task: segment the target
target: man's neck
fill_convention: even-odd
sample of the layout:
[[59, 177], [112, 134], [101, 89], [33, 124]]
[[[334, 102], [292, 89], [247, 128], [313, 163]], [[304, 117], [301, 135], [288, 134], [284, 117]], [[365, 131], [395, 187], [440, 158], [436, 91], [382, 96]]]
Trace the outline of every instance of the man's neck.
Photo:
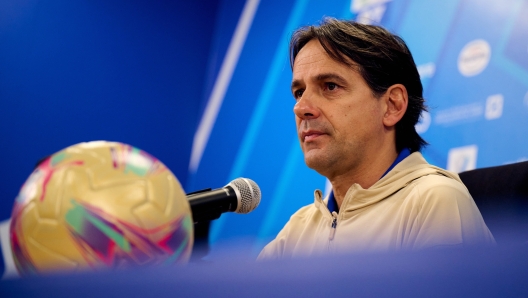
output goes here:
[[346, 173], [329, 178], [331, 183], [335, 199], [339, 207], [340, 207], [349, 188], [354, 184], [358, 184], [365, 189], [369, 188], [378, 181], [397, 158], [398, 154], [394, 148], [394, 151], [379, 155], [371, 160], [363, 162], [360, 167], [358, 167]]

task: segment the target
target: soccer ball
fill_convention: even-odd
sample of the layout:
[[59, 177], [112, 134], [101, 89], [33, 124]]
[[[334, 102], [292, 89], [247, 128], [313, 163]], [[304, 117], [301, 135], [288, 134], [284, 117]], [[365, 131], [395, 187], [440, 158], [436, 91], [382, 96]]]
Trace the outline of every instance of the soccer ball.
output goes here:
[[189, 204], [179, 182], [169, 169], [158, 160], [141, 150], [121, 143], [99, 141], [78, 144], [67, 148], [44, 159], [33, 172], [22, 187], [15, 201], [10, 229], [11, 245], [15, 264], [21, 275], [30, 275], [61, 270], [95, 270], [153, 264], [185, 263], [190, 258], [193, 242], [193, 223]]

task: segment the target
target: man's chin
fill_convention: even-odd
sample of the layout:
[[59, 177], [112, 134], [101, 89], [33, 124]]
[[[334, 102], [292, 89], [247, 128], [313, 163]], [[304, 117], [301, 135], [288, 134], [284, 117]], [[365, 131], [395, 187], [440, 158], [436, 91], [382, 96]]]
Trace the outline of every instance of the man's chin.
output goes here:
[[319, 155], [315, 155], [305, 154], [305, 164], [310, 168], [318, 172], [322, 171], [324, 169], [328, 166], [328, 159], [323, 157]]

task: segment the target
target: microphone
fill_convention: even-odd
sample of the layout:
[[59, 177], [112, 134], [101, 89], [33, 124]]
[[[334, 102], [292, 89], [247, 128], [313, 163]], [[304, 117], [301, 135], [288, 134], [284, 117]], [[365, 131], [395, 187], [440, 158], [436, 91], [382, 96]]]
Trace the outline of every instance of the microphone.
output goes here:
[[187, 199], [190, 205], [194, 223], [211, 220], [219, 218], [222, 213], [229, 212], [244, 214], [248, 213], [255, 209], [260, 204], [261, 194], [260, 189], [256, 183], [250, 179], [244, 178], [238, 178], [229, 183], [225, 187], [213, 190], [207, 189], [187, 194]]

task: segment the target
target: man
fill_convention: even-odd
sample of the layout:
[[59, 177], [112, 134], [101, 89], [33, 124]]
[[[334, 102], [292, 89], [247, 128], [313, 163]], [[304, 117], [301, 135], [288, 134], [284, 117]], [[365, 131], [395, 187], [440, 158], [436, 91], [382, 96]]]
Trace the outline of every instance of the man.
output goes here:
[[416, 250], [437, 247], [452, 247], [495, 243], [493, 237], [486, 226], [473, 200], [458, 175], [428, 164], [419, 152], [426, 143], [416, 132], [414, 127], [425, 108], [420, 78], [411, 54], [403, 40], [380, 27], [327, 18], [321, 25], [301, 28], [293, 34], [290, 45], [290, 53], [293, 76], [291, 87], [296, 102], [294, 110], [300, 143], [308, 166], [328, 178], [332, 185], [332, 193], [324, 201], [320, 190], [315, 190], [315, 202], [297, 211], [274, 240], [264, 248], [259, 258], [283, 258], [337, 252]]

